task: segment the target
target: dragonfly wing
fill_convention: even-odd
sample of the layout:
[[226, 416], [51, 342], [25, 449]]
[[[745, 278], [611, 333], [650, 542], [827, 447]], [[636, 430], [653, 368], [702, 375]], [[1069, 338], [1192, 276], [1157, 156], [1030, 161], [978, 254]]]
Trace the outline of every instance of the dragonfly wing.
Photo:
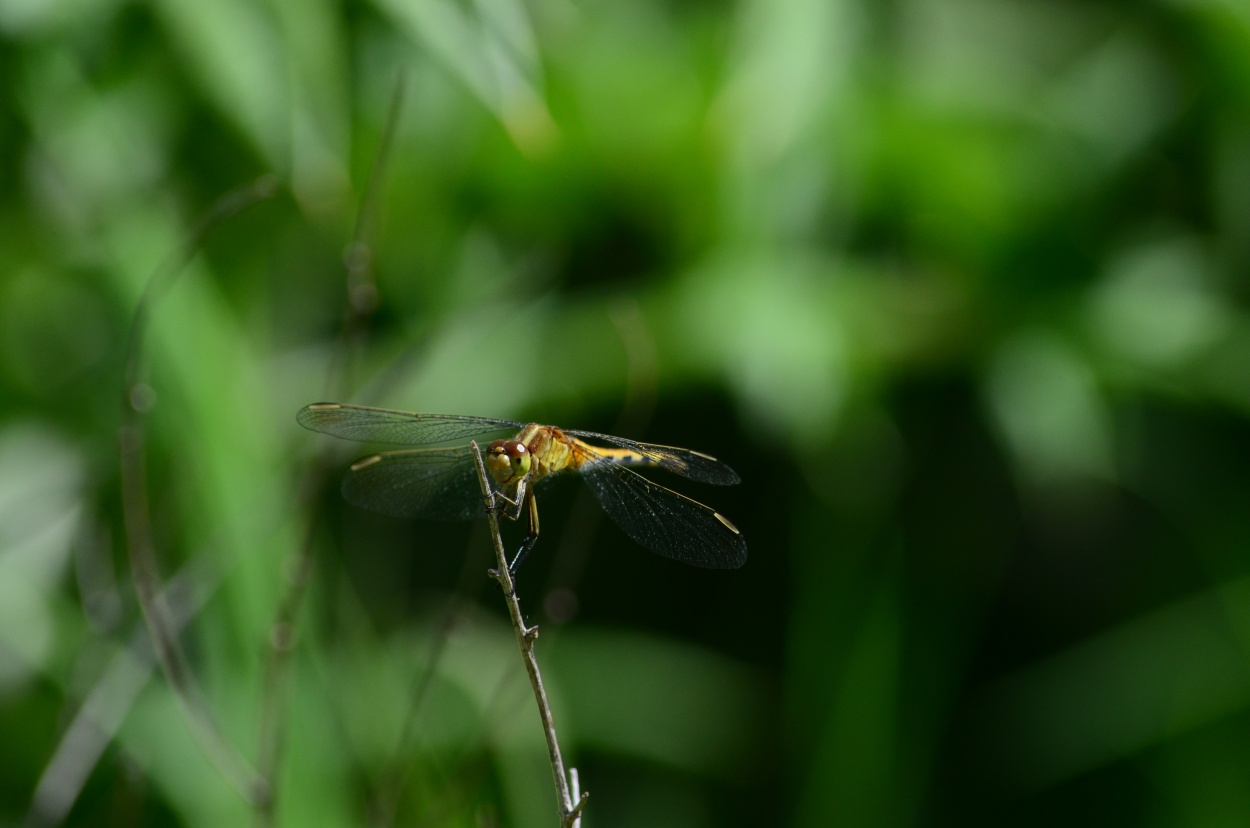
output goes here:
[[341, 438], [361, 442], [374, 442], [413, 445], [426, 445], [465, 439], [505, 431], [514, 431], [522, 427], [521, 423], [499, 419], [454, 415], [426, 414], [336, 403], [319, 403], [303, 407], [297, 414], [297, 421], [306, 428]]
[[742, 481], [737, 473], [727, 465], [709, 454], [673, 446], [662, 446], [655, 443], [643, 443], [607, 434], [597, 434], [592, 431], [576, 431], [565, 429], [565, 433], [584, 439], [597, 440], [639, 455], [642, 459], [642, 465], [652, 465], [701, 483], [711, 483], [718, 486], [732, 486]]
[[605, 511], [635, 542], [663, 556], [700, 567], [722, 569], [739, 568], [747, 558], [746, 540], [729, 521], [710, 508], [667, 488], [654, 483], [636, 472], [612, 462], [599, 462], [582, 466], [582, 474]]
[[422, 449], [391, 452], [365, 457], [355, 462], [343, 480], [342, 493], [348, 501], [363, 508], [399, 517], [426, 519], [453, 520], [471, 519], [485, 510], [470, 447]]

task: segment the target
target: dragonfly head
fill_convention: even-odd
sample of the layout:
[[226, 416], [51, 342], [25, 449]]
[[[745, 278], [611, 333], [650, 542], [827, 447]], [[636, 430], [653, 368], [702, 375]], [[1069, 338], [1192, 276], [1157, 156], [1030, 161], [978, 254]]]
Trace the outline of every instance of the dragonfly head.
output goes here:
[[498, 484], [507, 484], [515, 481], [528, 474], [531, 468], [531, 453], [524, 444], [516, 440], [496, 440], [488, 446], [485, 463]]

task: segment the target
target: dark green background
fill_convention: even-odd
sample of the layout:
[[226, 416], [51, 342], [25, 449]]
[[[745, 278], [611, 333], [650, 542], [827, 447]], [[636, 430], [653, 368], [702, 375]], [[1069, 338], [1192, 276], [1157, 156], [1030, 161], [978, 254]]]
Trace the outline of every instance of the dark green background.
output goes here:
[[[751, 546], [746, 567], [729, 573], [685, 568], [629, 544], [573, 480], [543, 498], [543, 537], [519, 578], [567, 757], [592, 795], [585, 826], [908, 826], [1027, 825], [1242, 826], [1250, 824], [1250, 291], [1250, 6], [1213, 0], [1142, 3], [966, 0], [707, 2], [189, 0], [1, 1], [0, 29], [0, 826], [43, 819], [77, 825], [263, 825], [207, 759], [163, 676], [125, 654], [143, 635], [122, 519], [118, 440], [127, 335], [144, 285], [225, 192], [272, 173], [278, 195], [216, 225], [154, 307], [146, 342], [150, 496], [161, 575], [191, 583], [182, 642], [211, 716], [249, 762], [261, 753], [269, 634], [310, 521], [312, 564], [288, 675], [276, 696], [284, 733], [275, 825], [372, 825], [397, 794], [394, 825], [555, 825], [551, 774], [480, 526], [417, 524], [364, 513], [341, 502], [335, 482], [356, 449], [298, 428], [295, 410], [327, 396], [405, 409], [535, 420], [710, 451], [742, 474], [736, 489], [676, 484], [734, 519]], [[347, 309], [344, 255], [354, 237], [370, 248], [379, 301], [338, 364]], [[78, 716], [98, 724], [99, 757], [73, 741]], [[333, 469], [315, 496], [300, 498], [320, 450]]]

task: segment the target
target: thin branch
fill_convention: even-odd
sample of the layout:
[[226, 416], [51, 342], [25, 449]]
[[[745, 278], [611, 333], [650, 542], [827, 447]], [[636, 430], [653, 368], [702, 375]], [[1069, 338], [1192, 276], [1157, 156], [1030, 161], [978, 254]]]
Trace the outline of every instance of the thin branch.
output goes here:
[[560, 749], [552, 715], [534, 651], [534, 642], [538, 635], [538, 626], [526, 627], [520, 608], [499, 527], [494, 490], [490, 484], [478, 444], [474, 441], [471, 446], [487, 514], [487, 519], [495, 549], [497, 566], [490, 574], [499, 584], [504, 596], [522, 657], [535, 697], [546, 740], [555, 783], [562, 828], [574, 828], [579, 824], [582, 811], [589, 794], [583, 792], [574, 804]]
[[369, 824], [380, 826], [394, 826], [400, 799], [417, 757], [420, 732], [418, 728], [419, 715], [431, 688], [450, 635], [468, 595], [475, 591], [479, 583], [478, 556], [471, 551], [477, 547], [470, 540], [470, 550], [465, 554], [458, 587], [443, 607], [429, 653], [425, 656], [423, 668], [414, 680], [403, 722], [387, 765], [390, 769], [374, 794], [374, 817]]
[[140, 380], [145, 361], [147, 326], [156, 303], [172, 284], [207, 233], [219, 223], [277, 192], [273, 177], [266, 176], [225, 196], [210, 209], [192, 230], [184, 244], [149, 280], [133, 317], [126, 357], [123, 391], [123, 423], [120, 430], [122, 504], [134, 585], [159, 663], [197, 741], [225, 778], [250, 804], [263, 803], [269, 794], [268, 780], [258, 775], [228, 740], [215, 721], [197, 685], [187, 659], [179, 643], [176, 623], [165, 598], [152, 531], [147, 489], [145, 412], [151, 407], [152, 389]]
[[365, 185], [351, 240], [342, 258], [346, 272], [346, 292], [348, 311], [340, 335], [340, 345], [335, 355], [340, 364], [332, 364], [327, 376], [326, 398], [338, 399], [349, 385], [351, 346], [364, 336], [380, 301], [374, 266], [374, 253], [370, 240], [374, 233], [378, 203], [403, 108], [406, 91], [405, 77], [402, 72], [396, 75], [386, 121], [372, 169]]
[[[312, 572], [315, 517], [309, 517], [299, 551], [287, 577], [287, 583], [268, 637], [269, 652], [265, 670], [259, 731], [260, 735], [258, 767], [265, 778], [276, 781], [284, 742], [284, 719], [281, 713], [286, 694], [287, 665], [296, 640], [294, 621]], [[310, 502], [325, 475], [324, 462], [317, 460], [306, 478], [301, 502]], [[276, 804], [276, 784], [271, 784], [270, 796], [258, 804], [255, 817], [258, 825], [272, 825]], [[310, 515], [315, 516], [316, 510], [310, 508]]]
[[[266, 779], [277, 779], [285, 741], [285, 719], [283, 715], [290, 658], [296, 643], [296, 618], [313, 571], [313, 549], [320, 512], [311, 505], [323, 487], [328, 474], [327, 456], [331, 449], [326, 449], [313, 462], [305, 477], [300, 500], [308, 510], [302, 541], [289, 575], [269, 637], [269, 651], [266, 663], [260, 726], [259, 770]], [[339, 345], [327, 373], [327, 396], [337, 398], [339, 389], [349, 384], [352, 345], [362, 337], [378, 304], [378, 292], [374, 275], [372, 249], [368, 243], [375, 221], [375, 206], [402, 109], [405, 89], [404, 77], [401, 73], [396, 78], [381, 144], [363, 194], [351, 242], [344, 254], [348, 311], [341, 332]], [[273, 825], [275, 819], [276, 792], [272, 792], [257, 808], [256, 823], [261, 826]]]

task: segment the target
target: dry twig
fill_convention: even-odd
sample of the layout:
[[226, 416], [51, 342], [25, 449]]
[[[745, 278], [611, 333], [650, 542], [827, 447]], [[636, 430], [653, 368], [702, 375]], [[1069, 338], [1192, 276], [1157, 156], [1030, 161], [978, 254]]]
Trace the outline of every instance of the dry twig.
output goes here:
[[171, 285], [209, 230], [224, 220], [277, 192], [274, 178], [266, 176], [225, 196], [204, 216], [188, 236], [185, 245], [149, 279], [133, 318], [126, 358], [123, 391], [123, 422], [120, 435], [120, 448], [123, 512], [134, 584], [157, 658], [197, 740], [221, 773], [246, 800], [259, 806], [269, 798], [269, 782], [255, 771], [222, 732], [200, 691], [178, 639], [177, 625], [168, 603], [160, 574], [152, 531], [146, 471], [146, 442], [145, 413], [151, 404], [152, 390], [141, 380], [146, 354], [147, 325], [157, 301]]
[[[562, 828], [577, 828], [589, 792], [582, 793], [574, 804], [568, 776], [565, 771], [552, 715], [534, 651], [534, 642], [538, 635], [538, 626], [529, 627], [525, 625], [508, 565], [507, 555], [499, 528], [495, 493], [490, 484], [478, 444], [474, 441], [471, 445], [496, 555], [497, 568], [490, 571], [490, 575], [498, 582], [504, 595], [521, 654], [537, 703], [546, 740], [555, 783]], [[572, 772], [575, 791], [578, 786], [575, 768]]]
[[[260, 730], [259, 769], [266, 778], [275, 779], [279, 776], [286, 736], [285, 709], [290, 658], [297, 641], [297, 616], [313, 573], [313, 551], [320, 514], [311, 505], [329, 473], [324, 450], [311, 464], [305, 476], [300, 500], [308, 509], [302, 540], [290, 567], [288, 579], [269, 636], [269, 649], [266, 659]], [[373, 229], [376, 202], [388, 161], [404, 99], [405, 85], [401, 75], [396, 77], [383, 139], [363, 195], [352, 239], [345, 253], [347, 312], [327, 378], [328, 397], [338, 396], [338, 389], [348, 387], [353, 346], [363, 337], [378, 303], [378, 293], [373, 268], [373, 257], [369, 239]], [[256, 825], [271, 826], [276, 818], [276, 791], [261, 803], [256, 814]]]

